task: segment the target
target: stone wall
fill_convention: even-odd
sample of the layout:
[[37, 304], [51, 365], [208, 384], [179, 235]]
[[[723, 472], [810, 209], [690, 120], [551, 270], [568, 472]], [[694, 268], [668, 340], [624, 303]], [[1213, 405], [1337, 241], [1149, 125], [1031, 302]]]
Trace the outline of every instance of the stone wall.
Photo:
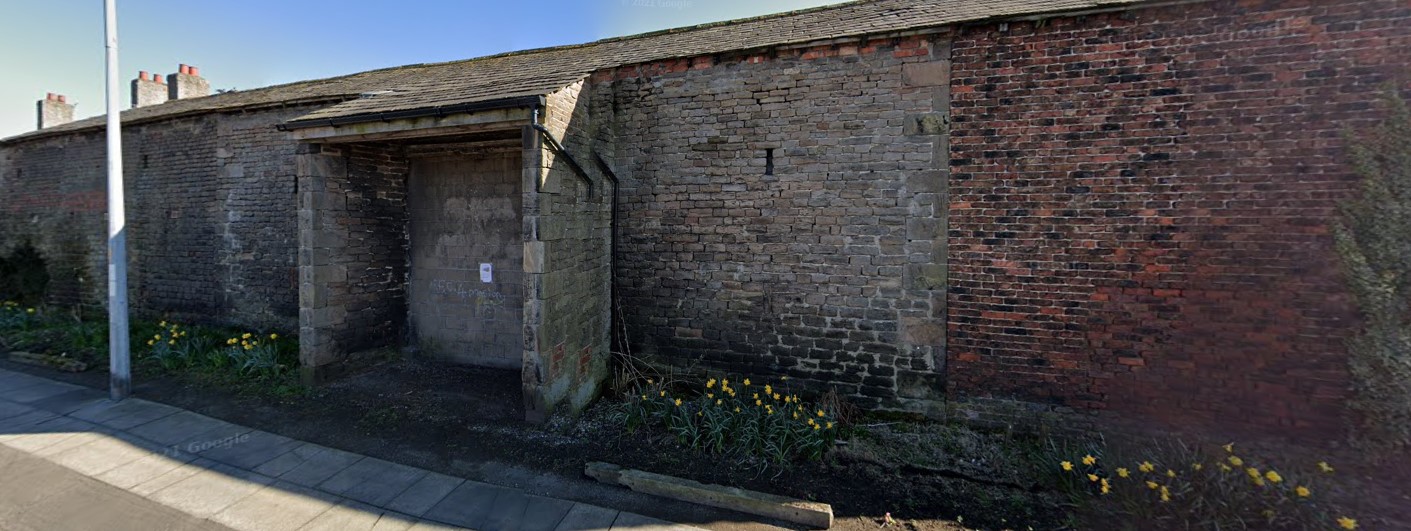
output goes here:
[[408, 162], [400, 146], [303, 144], [297, 157], [298, 191], [299, 278], [301, 363], [310, 379], [320, 378], [319, 369], [344, 360], [351, 354], [382, 348], [399, 348], [405, 340], [407, 258], [408, 254], [406, 190]]
[[[308, 109], [293, 109], [185, 118], [124, 128], [124, 167], [128, 209], [131, 305], [138, 315], [284, 331], [293, 330], [297, 314], [295, 221], [290, 215], [295, 204], [293, 155], [295, 147], [273, 126]], [[100, 307], [106, 302], [106, 143], [102, 132], [84, 132], [13, 142], [0, 147], [0, 191], [7, 199], [0, 207], [0, 247], [9, 248], [29, 240], [45, 256], [50, 273], [48, 303]]]
[[608, 377], [611, 275], [610, 266], [610, 231], [612, 187], [594, 162], [597, 150], [611, 150], [594, 131], [587, 97], [582, 97], [582, 81], [548, 97], [543, 122], [550, 135], [562, 142], [569, 155], [557, 152], [539, 132], [527, 127], [524, 132], [524, 222], [525, 320], [523, 377], [526, 415], [532, 420], [543, 418], [553, 407], [564, 404], [576, 412], [597, 396], [600, 384]]
[[[523, 244], [521, 216], [521, 185], [522, 167], [518, 145], [413, 156], [408, 186], [410, 273], [408, 280], [408, 298], [413, 339], [420, 352], [461, 363], [516, 369], [521, 368], [523, 351]], [[479, 265], [490, 265], [489, 278], [483, 280]]]
[[1404, 75], [1411, 52], [1411, 8], [1395, 2], [1212, 3], [966, 27], [920, 36], [633, 65], [594, 75], [595, 92], [611, 86], [623, 196], [621, 265], [616, 272], [630, 349], [690, 370], [791, 376], [818, 389], [834, 388], [864, 406], [937, 412], [941, 402], [973, 419], [1007, 422], [1044, 413], [1104, 412], [1103, 418], [1147, 428], [1338, 439], [1348, 387], [1342, 338], [1355, 325], [1327, 234], [1337, 201], [1355, 190], [1341, 133], [1377, 118], [1377, 89]]
[[863, 406], [924, 409], [937, 403], [944, 360], [944, 239], [938, 237], [943, 222], [946, 47], [943, 37], [913, 37], [784, 50], [758, 55], [734, 55], [640, 65], [599, 74], [594, 82], [613, 85], [617, 143], [616, 162], [622, 182], [618, 287], [629, 347], [637, 354], [699, 370], [728, 371], [756, 376], [787, 375], [815, 391], [831, 387]]

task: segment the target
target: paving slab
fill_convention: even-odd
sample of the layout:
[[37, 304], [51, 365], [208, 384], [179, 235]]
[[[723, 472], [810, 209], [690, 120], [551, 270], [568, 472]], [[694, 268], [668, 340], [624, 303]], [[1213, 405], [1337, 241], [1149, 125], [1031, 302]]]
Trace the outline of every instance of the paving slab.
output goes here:
[[0, 391], [0, 398], [14, 402], [29, 404], [57, 395], [84, 388], [78, 386], [49, 380], [45, 380], [37, 384], [27, 385], [17, 388]]
[[88, 406], [108, 399], [108, 393], [86, 388], [80, 388], [41, 399], [30, 403], [32, 407], [60, 414], [68, 414]]
[[407, 516], [392, 512], [384, 512], [380, 517], [376, 524], [372, 527], [371, 531], [406, 531], [421, 521]]
[[172, 485], [205, 471], [216, 463], [210, 461], [197, 458], [176, 467], [149, 480], [143, 482], [131, 488], [132, 492], [144, 496], [149, 496]]
[[37, 377], [23, 373], [4, 370], [0, 370], [0, 399], [5, 398], [8, 392], [20, 389], [24, 387], [41, 384], [52, 380]]
[[0, 420], [6, 419], [30, 412], [35, 411], [35, 408], [10, 401], [0, 400]]
[[570, 501], [531, 495], [519, 525], [520, 531], [554, 531], [576, 504]]
[[240, 531], [295, 531], [331, 508], [340, 499], [325, 493], [285, 482], [278, 482], [256, 492], [214, 515], [211, 520]]
[[129, 398], [120, 402], [106, 401], [96, 402], [74, 411], [69, 415], [75, 418], [104, 425], [114, 429], [126, 430], [176, 413], [182, 410], [167, 405], [138, 399]]
[[[54, 416], [39, 422], [32, 423], [19, 429], [25, 435], [4, 439], [3, 444], [15, 449], [38, 455], [42, 452], [93, 430], [96, 426], [92, 424], [66, 417]], [[63, 446], [60, 451], [68, 448]]]
[[617, 518], [619, 511], [586, 504], [576, 503], [571, 508], [556, 527], [554, 531], [587, 531], [606, 530], [610, 529]]
[[301, 527], [298, 531], [371, 531], [385, 511], [349, 500], [344, 501], [334, 505]]
[[132, 489], [138, 485], [152, 480], [177, 468], [193, 460], [194, 456], [184, 453], [174, 454], [151, 453], [137, 460], [114, 468], [95, 477], [99, 480], [123, 489]]
[[274, 479], [212, 462], [210, 467], [154, 493], [148, 497], [153, 500], [195, 516], [207, 518], [221, 511], [272, 483]]
[[617, 518], [613, 523], [611, 529], [623, 531], [688, 531], [694, 528], [640, 515], [634, 513], [620, 512]]
[[307, 487], [315, 487], [352, 465], [363, 459], [361, 455], [325, 447], [291, 470], [279, 476], [279, 479]]
[[466, 480], [433, 472], [429, 472], [384, 506], [388, 509], [412, 516], [421, 516], [432, 507], [443, 499], [453, 490]]
[[376, 506], [384, 506], [427, 474], [425, 470], [394, 463], [374, 458], [365, 458], [352, 465], [320, 484], [318, 488], [325, 491]]
[[62, 465], [85, 475], [92, 477], [138, 460], [151, 454], [152, 449], [118, 437], [101, 434], [97, 434], [97, 438], [91, 442], [54, 455], [49, 460], [53, 462]]
[[293, 447], [289, 451], [255, 467], [252, 471], [273, 477], [278, 477], [292, 470], [323, 450], [322, 446], [300, 441], [296, 441], [300, 444]]
[[479, 529], [500, 493], [509, 489], [471, 481], [467, 481], [455, 489], [423, 515], [423, 519], [468, 528]]
[[236, 431], [243, 427], [187, 411], [180, 411], [131, 428], [126, 431], [165, 446], [171, 446], [182, 451], [189, 451], [181, 445], [184, 442], [196, 440], [208, 440], [207, 434], [224, 433]]
[[490, 510], [485, 516], [484, 522], [477, 528], [484, 531], [518, 531], [519, 523], [524, 514], [529, 502], [529, 496], [522, 491], [510, 489], [503, 489], [495, 500]]
[[284, 454], [305, 443], [294, 439], [258, 430], [253, 430], [228, 441], [230, 444], [218, 444], [206, 450], [198, 452], [199, 456], [248, 470], [255, 470], [261, 465]]

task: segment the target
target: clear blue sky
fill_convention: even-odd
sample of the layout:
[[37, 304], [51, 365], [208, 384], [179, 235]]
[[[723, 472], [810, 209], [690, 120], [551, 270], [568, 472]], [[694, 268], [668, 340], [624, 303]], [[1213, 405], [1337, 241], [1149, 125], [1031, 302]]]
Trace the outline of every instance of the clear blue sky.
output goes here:
[[[513, 50], [584, 42], [608, 37], [830, 4], [839, 0], [472, 0], [117, 0], [124, 110], [128, 107], [127, 85], [140, 69], [168, 75], [181, 63], [196, 65], [215, 88], [251, 88], [406, 64], [455, 60]], [[77, 105], [78, 118], [103, 114], [104, 53], [102, 0], [0, 0], [0, 69], [6, 82], [0, 83], [0, 138], [35, 129], [35, 102], [49, 92], [64, 94]]]

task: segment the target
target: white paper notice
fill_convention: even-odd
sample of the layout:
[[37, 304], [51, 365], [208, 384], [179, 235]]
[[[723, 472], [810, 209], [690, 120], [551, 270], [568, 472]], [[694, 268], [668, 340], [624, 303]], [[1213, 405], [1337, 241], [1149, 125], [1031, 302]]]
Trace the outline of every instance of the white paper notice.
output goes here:
[[492, 283], [492, 265], [488, 263], [481, 263], [479, 269], [481, 282], [486, 283]]

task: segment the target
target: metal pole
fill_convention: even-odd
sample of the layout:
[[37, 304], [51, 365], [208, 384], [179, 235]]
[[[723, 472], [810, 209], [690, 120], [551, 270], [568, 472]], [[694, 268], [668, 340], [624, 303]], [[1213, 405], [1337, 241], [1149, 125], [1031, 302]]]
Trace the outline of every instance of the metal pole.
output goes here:
[[113, 401], [120, 401], [130, 395], [130, 348], [128, 322], [127, 266], [125, 213], [121, 139], [117, 29], [115, 0], [105, 0], [107, 147], [108, 180], [107, 185], [108, 220], [108, 273], [110, 376], [110, 395]]

